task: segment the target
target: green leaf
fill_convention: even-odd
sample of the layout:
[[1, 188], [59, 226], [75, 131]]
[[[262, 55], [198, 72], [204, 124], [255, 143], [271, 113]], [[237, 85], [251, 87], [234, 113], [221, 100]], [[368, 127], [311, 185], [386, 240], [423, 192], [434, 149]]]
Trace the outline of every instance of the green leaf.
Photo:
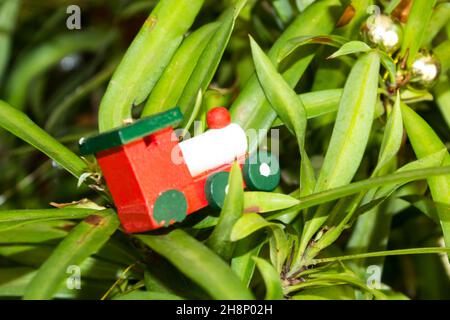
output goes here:
[[306, 128], [306, 112], [302, 102], [293, 90], [281, 75], [276, 70], [276, 69], [270, 60], [254, 40], [250, 37], [253, 58], [258, 79], [268, 100], [273, 108], [292, 133], [296, 135], [299, 146], [302, 150], [304, 145]]
[[12, 244], [30, 244], [48, 242], [62, 238], [66, 236], [68, 232], [63, 228], [69, 228], [73, 227], [75, 223], [67, 220], [52, 220], [48, 221], [33, 221], [33, 224], [28, 224], [20, 226], [12, 232], [5, 230], [0, 231], [0, 243], [5, 244], [11, 243]]
[[115, 231], [119, 226], [119, 222], [114, 211], [109, 210], [102, 215], [92, 215], [80, 222], [56, 248], [48, 259], [44, 263], [27, 287], [26, 293], [23, 298], [27, 300], [36, 299], [50, 299], [56, 293], [63, 283], [64, 279], [67, 275], [66, 271], [69, 266], [74, 265], [79, 265], [89, 256], [97, 252]]
[[183, 300], [183, 298], [176, 295], [165, 293], [136, 290], [131, 292], [119, 295], [113, 297], [113, 300]]
[[283, 291], [279, 273], [275, 269], [270, 263], [265, 260], [260, 258], [254, 257], [255, 262], [257, 267], [263, 278], [266, 287], [266, 291], [265, 300], [280, 300], [284, 299]]
[[242, 299], [244, 300], [253, 299], [252, 294], [223, 260], [207, 247], [181, 230], [177, 229], [166, 235], [155, 236], [145, 235], [138, 235], [137, 238], [161, 255], [167, 259], [184, 274], [195, 282], [200, 286], [214, 298], [226, 300], [233, 299]]
[[393, 159], [400, 149], [403, 136], [403, 125], [401, 112], [400, 105], [400, 97], [398, 92], [397, 96], [396, 101], [387, 122], [379, 156], [377, 165], [374, 170], [374, 174], [375, 174], [390, 161]]
[[347, 255], [338, 257], [334, 257], [318, 259], [313, 260], [311, 264], [323, 264], [332, 262], [350, 260], [377, 257], [395, 256], [402, 255], [426, 254], [445, 253], [450, 253], [450, 248], [435, 247], [437, 248], [421, 248], [405, 249], [393, 250], [374, 252], [364, 253], [352, 255]]
[[411, 196], [405, 196], [401, 197], [401, 199], [409, 202], [413, 206], [419, 210], [426, 215], [437, 224], [441, 223], [440, 222], [439, 217], [438, 210], [445, 210], [450, 213], [450, 205], [435, 202], [427, 197], [425, 196], [413, 195]]
[[385, 9], [386, 14], [388, 14], [390, 15], [395, 9], [402, 1], [403, 0], [393, 0], [389, 2]]
[[211, 234], [206, 243], [211, 249], [221, 256], [224, 260], [228, 260], [232, 257], [234, 246], [230, 237], [234, 225], [242, 215], [243, 209], [243, 180], [241, 170], [239, 165], [236, 161], [231, 168], [228, 186], [228, 192], [225, 198], [224, 204], [217, 224]]
[[371, 49], [365, 42], [359, 41], [350, 41], [341, 46], [339, 49], [326, 59], [333, 59], [338, 57], [355, 53], [359, 53], [366, 52], [370, 51]]
[[[334, 30], [335, 24], [342, 10], [341, 2], [334, 0], [326, 0], [314, 3], [298, 16], [283, 33], [278, 39], [268, 53], [268, 55], [272, 62], [275, 62], [280, 52], [287, 42], [296, 37], [304, 36], [325, 35], [330, 33]], [[230, 109], [232, 120], [242, 126], [245, 130], [250, 129], [259, 130], [261, 139], [270, 128], [276, 117], [276, 113], [267, 102], [265, 95], [260, 85], [256, 75], [254, 75], [249, 80], [233, 104]], [[291, 87], [294, 87], [301, 77], [314, 57], [316, 51], [316, 47], [304, 47], [299, 50], [299, 59], [295, 62], [283, 72], [283, 77]], [[249, 151], [251, 152], [255, 150], [260, 141], [249, 141]]]
[[65, 117], [72, 106], [93, 91], [99, 87], [110, 78], [116, 66], [115, 60], [114, 62], [107, 66], [102, 70], [92, 77], [92, 78], [81, 84], [71, 93], [64, 98], [59, 104], [55, 105], [45, 124], [45, 131], [52, 132], [58, 123], [61, 123], [61, 119], [65, 119]]
[[272, 4], [278, 16], [281, 20], [284, 23], [288, 23], [291, 19], [293, 16], [293, 9], [289, 1], [290, 0], [273, 0], [273, 4]]
[[266, 56], [262, 50], [252, 38], [250, 38], [253, 58], [258, 79], [265, 94], [267, 99], [280, 118], [286, 125], [288, 129], [295, 134], [299, 148], [302, 161], [300, 173], [301, 173], [300, 179], [302, 187], [308, 192], [314, 188], [315, 180], [314, 174], [304, 147], [307, 121], [307, 117], [305, 108], [301, 100], [285, 80], [282, 75], [278, 73], [268, 56]]
[[445, 81], [446, 76], [445, 75], [448, 70], [449, 70], [450, 66], [450, 40], [446, 40], [433, 49], [434, 54], [435, 54], [439, 61], [441, 65], [441, 72], [443, 75], [442, 79]]
[[300, 94], [299, 96], [302, 101], [306, 111], [308, 119], [314, 118], [332, 112], [337, 111], [339, 106], [339, 102], [341, 98], [342, 94], [342, 89], [331, 89], [329, 90], [324, 90]]
[[293, 296], [291, 300], [354, 300], [355, 298], [354, 289], [347, 285], [334, 285], [329, 287], [323, 286], [325, 287], [311, 288], [305, 289]]
[[0, 126], [7, 130], [44, 153], [68, 171], [74, 176], [78, 178], [82, 175], [87, 165], [78, 156], [61, 144], [33, 122], [28, 116], [17, 109], [0, 100]]
[[252, 258], [258, 256], [263, 246], [267, 242], [264, 236], [258, 234], [254, 234], [241, 240], [236, 243], [236, 246], [234, 251], [234, 255], [231, 261], [231, 268], [239, 277], [244, 284], [249, 287], [252, 279], [255, 267], [255, 262]]
[[[344, 185], [350, 182], [358, 169], [364, 154], [368, 140], [373, 120], [377, 98], [378, 78], [380, 62], [379, 55], [375, 52], [369, 52], [359, 58], [348, 77], [340, 103], [338, 114], [329, 145], [314, 191], [318, 192]], [[300, 247], [300, 253], [305, 250], [310, 240], [327, 218], [328, 207], [324, 206], [316, 211], [313, 216], [306, 221]]]
[[343, 185], [350, 182], [359, 166], [365, 150], [372, 124], [377, 98], [379, 63], [379, 56], [375, 52], [371, 52], [358, 59], [351, 72], [346, 83], [340, 104], [335, 126], [333, 132], [325, 158], [316, 186], [315, 190], [320, 191]]
[[252, 212], [261, 213], [280, 210], [288, 208], [298, 204], [299, 200], [295, 199], [295, 198], [288, 195], [276, 193], [266, 192], [253, 192], [249, 191], [244, 193], [244, 212]]
[[317, 0], [296, 0], [296, 5], [299, 11], [302, 12], [309, 6]]
[[433, 11], [432, 16], [426, 29], [424, 36], [424, 40], [422, 46], [430, 46], [433, 40], [439, 32], [443, 28], [450, 22], [450, 3], [445, 2], [437, 5]]
[[421, 46], [429, 23], [432, 15], [433, 9], [436, 3], [436, 0], [429, 0], [427, 1], [413, 1], [411, 9], [409, 14], [407, 23], [404, 29], [404, 37], [401, 49], [401, 56], [404, 57], [408, 56], [407, 61], [407, 65], [410, 66], [414, 60]]
[[99, 112], [99, 131], [103, 132], [122, 125], [124, 119], [130, 119], [132, 106], [143, 102], [153, 88], [172, 58], [182, 41], [184, 36], [194, 21], [205, 0], [162, 0], [155, 7], [128, 49], [114, 74], [102, 99]]
[[6, 70], [10, 57], [11, 46], [12, 44], [11, 38], [15, 24], [17, 19], [19, 8], [21, 4], [21, 0], [6, 0], [1, 2], [0, 3], [0, 30], [2, 30], [0, 33], [0, 88], [2, 88], [2, 82], [5, 70]]
[[49, 209], [21, 210], [0, 210], [0, 231], [3, 231], [21, 226], [26, 224], [31, 223], [42, 221], [70, 219], [83, 219], [92, 214], [98, 210], [86, 209], [78, 209], [66, 208], [64, 209]]
[[425, 90], [417, 90], [412, 88], [408, 88], [401, 91], [401, 101], [405, 103], [414, 103], [424, 101], [433, 101], [434, 99], [433, 95], [429, 92]]
[[238, 16], [240, 11], [247, 0], [239, 0], [239, 3], [235, 6], [230, 7], [224, 14], [220, 25], [208, 43], [208, 44], [202, 53], [188, 81], [178, 102], [181, 110], [185, 115], [190, 115], [195, 104], [196, 95], [200, 91], [204, 94], [215, 74], [227, 46], [233, 30], [234, 29], [235, 21]]
[[[15, 297], [19, 298], [24, 295], [28, 284], [36, 274], [36, 271], [27, 267], [16, 267], [12, 268], [0, 268], [0, 296], [10, 299], [11, 297]], [[71, 290], [66, 288], [62, 288], [55, 294], [55, 298], [70, 299], [93, 299], [99, 296], [107, 289], [108, 283], [101, 281], [85, 281], [83, 277], [81, 280], [81, 286], [84, 290]]]
[[[409, 171], [414, 170], [418, 170], [428, 168], [434, 168], [438, 167], [442, 164], [444, 159], [448, 153], [446, 148], [432, 154], [426, 156], [415, 161], [410, 162], [404, 165], [395, 172], [400, 173]], [[385, 197], [391, 194], [395, 190], [397, 189], [406, 182], [400, 182], [398, 183], [388, 184], [384, 185], [376, 191], [375, 197]]]
[[230, 237], [231, 241], [237, 241], [242, 239], [246, 237], [263, 228], [268, 227], [272, 229], [282, 229], [281, 225], [277, 223], [273, 223], [268, 221], [262, 217], [258, 214], [254, 213], [247, 213], [242, 216], [236, 223], [234, 226]]
[[194, 121], [198, 115], [202, 106], [203, 99], [202, 95], [202, 91], [199, 91], [197, 95], [194, 107], [190, 115], [187, 119], [185, 126], [182, 132], [181, 137], [183, 137], [184, 138], [188, 132]]
[[32, 84], [34, 79], [56, 64], [64, 57], [72, 53], [87, 51], [95, 51], [111, 42], [117, 34], [114, 30], [106, 34], [104, 30], [89, 29], [81, 31], [66, 33], [58, 36], [45, 43], [19, 59], [8, 80], [6, 91], [7, 102], [16, 108], [23, 109], [26, 103], [28, 90]]
[[[329, 90], [322, 90], [304, 93], [298, 95], [302, 101], [306, 111], [308, 120], [314, 118], [332, 113], [338, 110], [339, 104], [340, 99], [342, 95], [342, 89], [331, 89]], [[277, 127], [285, 124], [280, 118], [276, 118], [271, 127]]]
[[176, 52], [153, 89], [150, 94], [142, 113], [143, 117], [160, 112], [165, 111], [176, 105], [188, 82], [190, 77], [210, 39], [219, 26], [219, 22], [213, 22], [205, 25], [188, 35]]
[[[299, 204], [289, 209], [297, 211], [332, 201], [364, 191], [388, 185], [402, 184], [417, 180], [423, 180], [431, 177], [448, 175], [450, 172], [450, 166], [443, 167], [435, 167], [423, 169], [414, 169], [378, 177], [376, 177], [356, 182], [340, 187], [318, 192], [299, 198], [300, 202]], [[267, 217], [267, 220], [272, 221], [285, 214], [283, 211]]]
[[390, 80], [391, 84], [394, 85], [396, 84], [397, 71], [397, 67], [395, 62], [394, 61], [391, 56], [384, 52], [379, 50], [377, 51], [380, 57], [380, 61], [381, 63], [388, 73]]
[[294, 38], [288, 41], [284, 47], [280, 51], [277, 61], [279, 63], [282, 61], [300, 47], [304, 45], [311, 44], [321, 44], [330, 46], [338, 48], [342, 46], [349, 41], [347, 38], [335, 35], [325, 35], [323, 36], [302, 36]]
[[446, 122], [449, 129], [450, 129], [450, 84], [447, 77], [444, 77], [442, 81], [439, 82], [436, 86], [434, 90], [436, 101], [437, 104]]
[[[402, 104], [402, 111], [403, 119], [407, 134], [416, 155], [420, 159], [440, 151], [447, 148], [431, 127], [421, 117], [405, 104]], [[442, 176], [428, 178], [428, 184], [434, 201], [445, 204], [450, 204], [450, 175]], [[450, 213], [446, 210], [438, 210], [445, 241], [447, 247], [450, 247]], [[450, 155], [447, 151], [441, 165], [446, 166], [450, 165]]]
[[272, 264], [276, 269], [279, 275], [283, 271], [283, 267], [288, 256], [294, 246], [296, 238], [290, 237], [285, 233], [283, 229], [279, 228], [271, 228], [272, 233], [269, 240], [270, 253], [269, 251], [270, 259]]

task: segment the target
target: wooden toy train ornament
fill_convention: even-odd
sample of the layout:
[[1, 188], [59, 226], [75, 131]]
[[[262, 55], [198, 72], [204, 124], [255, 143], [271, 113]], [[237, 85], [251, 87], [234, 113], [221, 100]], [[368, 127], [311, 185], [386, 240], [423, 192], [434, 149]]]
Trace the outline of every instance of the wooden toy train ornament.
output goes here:
[[230, 123], [230, 116], [227, 109], [220, 107], [209, 110], [207, 116], [208, 131], [179, 143], [173, 128], [180, 123], [183, 117], [178, 107], [134, 122], [126, 126], [80, 141], [80, 155], [95, 154], [113, 198], [121, 222], [126, 232], [132, 233], [152, 230], [184, 220], [187, 215], [208, 206], [220, 209], [223, 205], [227, 189], [229, 173], [232, 163], [237, 160], [243, 172], [244, 186], [252, 190], [271, 191], [280, 183], [280, 171], [277, 159], [269, 153], [260, 151], [251, 155], [247, 153], [247, 138], [245, 132], [238, 124]]

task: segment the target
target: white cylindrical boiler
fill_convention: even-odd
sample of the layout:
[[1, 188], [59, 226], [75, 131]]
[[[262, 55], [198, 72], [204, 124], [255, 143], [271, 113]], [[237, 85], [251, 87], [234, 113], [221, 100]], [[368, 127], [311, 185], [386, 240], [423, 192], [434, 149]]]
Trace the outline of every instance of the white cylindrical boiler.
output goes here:
[[212, 169], [216, 168], [222, 165], [233, 162], [237, 158], [243, 156], [247, 151], [247, 138], [244, 130], [237, 124], [231, 123], [225, 127], [218, 129], [211, 129], [202, 134], [181, 142], [179, 144], [185, 163], [193, 177]]

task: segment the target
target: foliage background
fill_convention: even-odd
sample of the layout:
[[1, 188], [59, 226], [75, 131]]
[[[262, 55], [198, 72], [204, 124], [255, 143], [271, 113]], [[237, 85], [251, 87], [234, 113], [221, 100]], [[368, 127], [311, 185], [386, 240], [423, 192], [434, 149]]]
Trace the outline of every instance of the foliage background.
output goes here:
[[[186, 79], [152, 90], [153, 104], [148, 109], [144, 98], [133, 109], [128, 101], [116, 99], [125, 92], [137, 93], [148, 79], [161, 80], [157, 70], [162, 58], [171, 59], [169, 43], [149, 45], [121, 65], [126, 85], [120, 92], [105, 93], [107, 84], [134, 38], [144, 24], [156, 1], [0, 0], [0, 99], [0, 125], [10, 131], [0, 130], [0, 294], [4, 298], [126, 298], [149, 299], [184, 298], [222, 298], [364, 299], [381, 298], [450, 299], [450, 268], [445, 253], [442, 228], [448, 232], [449, 206], [449, 176], [438, 167], [447, 163], [450, 134], [450, 86], [448, 81], [450, 20], [450, 4], [446, 1], [411, 1], [249, 0], [240, 12], [232, 7], [246, 1], [193, 1], [187, 10], [175, 10], [176, 1], [163, 0], [173, 16], [168, 23], [167, 39], [191, 18], [194, 22], [186, 29], [195, 30], [208, 23], [213, 31], [205, 50], [200, 40], [184, 50], [199, 61], [190, 68], [159, 71], [170, 73], [166, 79]], [[281, 120], [280, 124], [282, 183], [272, 196], [241, 191], [239, 187], [240, 173], [235, 169], [230, 182], [233, 189], [221, 214], [205, 208], [178, 226], [139, 236], [125, 235], [119, 227], [111, 203], [102, 191], [103, 186], [92, 158], [88, 166], [75, 155], [79, 138], [98, 133], [98, 124], [106, 128], [114, 126], [107, 118], [117, 113], [120, 121], [130, 112], [134, 117], [174, 106], [169, 103], [178, 100], [187, 118], [204, 120], [204, 114], [211, 107], [219, 105], [230, 107], [233, 115], [244, 127], [268, 130], [272, 124], [269, 105], [255, 107], [249, 102], [254, 96], [269, 100]], [[408, 85], [401, 88], [401, 97], [424, 121], [395, 103], [397, 94], [387, 91], [386, 64], [371, 73], [367, 68], [374, 66], [379, 54], [351, 47], [354, 54], [334, 59], [326, 59], [338, 48], [317, 44], [303, 44], [309, 37], [330, 34], [361, 41], [360, 25], [368, 16], [367, 7], [375, 3], [403, 22], [405, 46], [434, 48], [442, 63], [441, 78], [436, 86], [427, 91], [413, 91]], [[366, 208], [358, 200], [350, 222], [342, 222], [359, 192], [373, 192], [392, 185], [382, 179], [380, 185], [332, 198], [321, 197], [308, 211], [298, 207], [300, 199], [322, 191], [311, 187], [311, 171], [318, 177], [327, 152], [344, 86], [350, 114], [353, 106], [368, 113], [371, 107], [368, 95], [354, 106], [355, 94], [369, 94], [364, 85], [378, 88], [376, 120], [358, 120], [353, 136], [368, 136], [367, 146], [363, 145], [361, 166], [357, 160], [357, 147], [350, 148], [342, 160], [357, 172], [344, 179], [346, 169], [338, 173], [336, 187], [377, 176], [391, 177], [403, 165], [428, 156], [429, 170], [420, 165], [411, 177], [400, 177], [386, 196]], [[290, 268], [304, 251], [297, 248], [318, 241], [332, 226], [345, 226], [313, 258], [323, 258], [378, 251], [419, 248], [414, 253], [442, 252], [438, 254], [405, 255], [401, 252], [383, 253], [374, 258], [339, 261], [332, 259], [313, 265], [309, 260], [297, 270]], [[305, 241], [305, 222], [318, 204], [329, 218], [333, 204], [335, 215], [310, 243]], [[66, 29], [67, 5], [78, 4], [82, 10], [82, 30]], [[275, 54], [268, 54], [275, 67], [258, 48], [267, 50], [282, 37], [295, 40], [277, 48], [294, 52], [279, 62]], [[71, 290], [65, 286], [70, 265], [81, 265], [81, 290]], [[382, 289], [374, 290], [366, 286], [374, 264], [382, 269]], [[383, 138], [391, 142], [385, 150], [387, 159], [381, 169], [377, 167]], [[255, 204], [265, 213], [242, 216], [242, 210]], [[350, 77], [350, 68], [360, 64], [361, 79]], [[292, 80], [285, 83], [277, 72], [292, 70]], [[297, 35], [287, 35], [286, 28], [297, 20]], [[181, 96], [171, 100], [164, 95], [178, 90]], [[315, 106], [320, 116], [304, 118]], [[311, 167], [300, 161], [299, 144], [303, 160], [309, 156]], [[415, 15], [406, 22], [409, 3]], [[195, 102], [199, 89], [202, 93], [201, 105]], [[422, 180], [437, 172], [441, 178]], [[342, 38], [328, 37], [325, 42], [338, 41]], [[256, 40], [251, 48], [248, 33]], [[66, 204], [80, 199], [90, 199], [74, 204]], [[194, 2], [202, 7], [197, 15]], [[157, 106], [167, 98], [167, 105]], [[431, 148], [421, 151], [422, 144]]]

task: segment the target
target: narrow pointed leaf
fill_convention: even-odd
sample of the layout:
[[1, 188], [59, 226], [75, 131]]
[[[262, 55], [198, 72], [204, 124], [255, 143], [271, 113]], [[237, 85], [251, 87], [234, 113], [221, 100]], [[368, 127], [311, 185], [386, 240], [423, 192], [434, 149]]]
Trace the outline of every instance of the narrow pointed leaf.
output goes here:
[[284, 298], [282, 286], [280, 279], [280, 276], [273, 266], [265, 260], [260, 258], [255, 257], [253, 258], [256, 262], [256, 265], [263, 278], [266, 287], [266, 291], [265, 300], [281, 300]]
[[329, 55], [328, 59], [333, 59], [338, 57], [355, 53], [367, 52], [371, 50], [371, 49], [365, 42], [359, 41], [351, 41], [346, 43], [330, 56]]
[[288, 195], [276, 193], [266, 192], [253, 192], [249, 191], [244, 193], [244, 212], [250, 212], [261, 213], [279, 210], [285, 209], [293, 206], [299, 203], [297, 199]]
[[436, 0], [429, 0], [425, 1], [413, 1], [411, 9], [409, 13], [408, 20], [404, 29], [404, 38], [402, 43], [401, 52], [401, 56], [404, 57], [407, 55], [407, 63], [409, 67], [414, 60], [421, 46], [429, 23], [432, 15], [433, 9], [436, 3]]
[[[378, 78], [380, 63], [379, 55], [375, 52], [370, 52], [360, 57], [354, 66], [346, 82], [330, 143], [315, 187], [315, 192], [318, 192], [347, 184], [352, 180], [362, 160], [369, 137], [374, 115], [377, 98]], [[307, 220], [300, 245], [300, 252], [304, 251], [312, 237], [326, 220], [329, 209], [326, 205], [318, 208], [314, 215]]]
[[400, 149], [403, 136], [403, 125], [401, 112], [400, 105], [400, 98], [398, 94], [396, 101], [387, 122], [379, 156], [377, 165], [374, 171], [375, 173], [388, 163], [397, 153]]
[[115, 231], [119, 226], [119, 222], [114, 211], [108, 209], [108, 214], [98, 215], [92, 215], [80, 222], [56, 248], [42, 266], [29, 284], [23, 298], [26, 300], [45, 299], [51, 299], [62, 285], [67, 275], [66, 271], [69, 266], [74, 265], [79, 265], [89, 256], [97, 252]]
[[183, 113], [189, 115], [194, 107], [196, 95], [200, 91], [204, 94], [211, 81], [212, 80], [224, 53], [234, 28], [236, 18], [238, 17], [239, 13], [246, 1], [240, 0], [238, 5], [230, 7], [224, 15], [220, 25], [210, 39], [205, 49], [200, 56], [196, 65], [178, 102], [178, 104]]
[[99, 131], [103, 132], [122, 125], [124, 119], [130, 119], [132, 106], [139, 104], [145, 100], [161, 75], [184, 38], [184, 34], [188, 31], [201, 8], [205, 0], [161, 0], [152, 11], [133, 41], [115, 72], [101, 101], [99, 113]]
[[[408, 137], [413, 147], [415, 154], [419, 159], [447, 148], [434, 131], [421, 117], [405, 104], [401, 104], [404, 123]], [[450, 175], [444, 175], [446, 176], [432, 177], [428, 178], [428, 183], [434, 201], [445, 204], [450, 204]], [[445, 241], [447, 247], [450, 247], [450, 212], [447, 210], [438, 210]], [[442, 162], [443, 166], [450, 166], [450, 154], [447, 152]]]
[[232, 256], [235, 245], [230, 238], [233, 227], [238, 220], [242, 216], [243, 208], [243, 180], [239, 164], [235, 162], [232, 167], [230, 174], [228, 186], [228, 192], [225, 198], [224, 204], [218, 222], [210, 236], [206, 242], [207, 245], [224, 259], [229, 260]]
[[86, 167], [86, 165], [83, 160], [52, 137], [32, 121], [28, 116], [17, 109], [0, 100], [0, 126], [9, 131], [16, 136], [38, 149], [56, 162], [73, 175], [78, 178], [82, 175]]
[[[272, 62], [276, 61], [280, 51], [288, 41], [296, 37], [317, 35], [318, 36], [329, 34], [334, 30], [336, 22], [342, 10], [342, 7], [339, 1], [331, 0], [327, 0], [314, 3], [310, 6], [296, 18], [277, 40], [268, 53], [268, 55]], [[267, 133], [276, 117], [276, 113], [267, 102], [256, 75], [253, 75], [249, 80], [235, 101], [230, 109], [233, 121], [239, 124], [245, 129], [250, 129], [260, 130]], [[314, 57], [317, 47], [305, 47], [300, 49], [300, 59], [294, 63], [283, 73], [283, 77], [291, 87], [294, 87], [301, 77]], [[260, 141], [249, 141], [249, 151], [254, 151]]]
[[203, 26], [186, 37], [186, 38], [176, 52], [155, 86], [151, 92], [141, 115], [146, 116], [167, 110], [176, 105], [188, 82], [191, 75], [195, 68], [202, 53], [206, 47], [211, 37], [219, 26], [218, 22], [214, 22]]
[[136, 237], [142, 241], [151, 248], [167, 259], [184, 274], [203, 288], [212, 298], [225, 300], [234, 299], [248, 300], [253, 298], [251, 293], [225, 262], [210, 249], [203, 244], [187, 234], [184, 231], [177, 229], [166, 235], [155, 236], [145, 235], [139, 235]]

